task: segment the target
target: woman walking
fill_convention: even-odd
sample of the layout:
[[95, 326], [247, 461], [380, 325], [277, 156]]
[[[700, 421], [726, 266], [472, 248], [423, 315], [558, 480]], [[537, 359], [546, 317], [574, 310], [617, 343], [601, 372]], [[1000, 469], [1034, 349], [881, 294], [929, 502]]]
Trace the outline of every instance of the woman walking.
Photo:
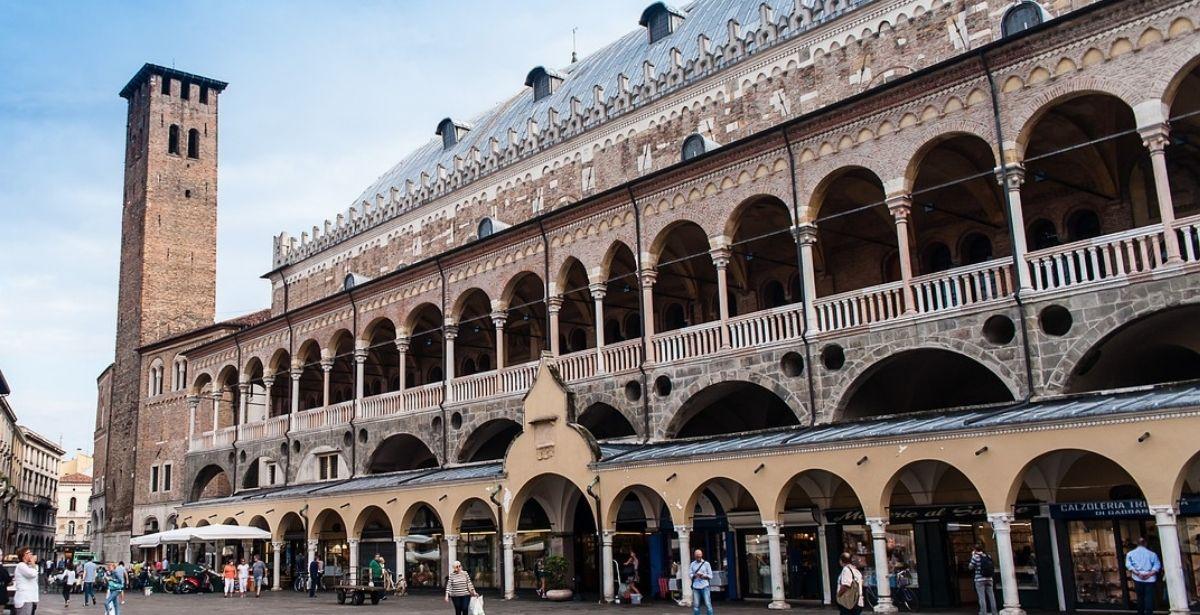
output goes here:
[[108, 565], [107, 584], [108, 591], [106, 600], [105, 613], [109, 613], [112, 615], [120, 615], [120, 606], [122, 603], [121, 597], [125, 589], [125, 577], [117, 572], [117, 566], [110, 562]]
[[864, 605], [862, 592], [863, 586], [863, 576], [854, 563], [852, 556], [848, 553], [842, 553], [839, 559], [842, 569], [839, 575], [836, 601], [840, 615], [861, 615]]
[[59, 578], [61, 585], [62, 593], [64, 600], [64, 607], [69, 607], [71, 594], [75, 587], [76, 581], [76, 574], [75, 569], [68, 565], [64, 569]]
[[15, 568], [13, 579], [15, 589], [14, 600], [14, 615], [32, 615], [39, 599], [39, 574], [37, 566], [37, 558], [28, 547], [22, 547], [18, 552], [18, 563]]
[[445, 602], [452, 602], [455, 610], [455, 615], [467, 615], [470, 599], [478, 595], [468, 574], [462, 568], [461, 561], [454, 561], [452, 565], [452, 572], [447, 576]]

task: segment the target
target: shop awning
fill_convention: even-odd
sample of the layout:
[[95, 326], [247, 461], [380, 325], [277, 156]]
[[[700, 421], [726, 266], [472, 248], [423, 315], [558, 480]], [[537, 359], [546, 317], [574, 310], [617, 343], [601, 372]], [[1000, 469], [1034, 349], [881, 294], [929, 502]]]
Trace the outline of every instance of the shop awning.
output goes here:
[[230, 525], [211, 525], [193, 528], [183, 528], [134, 537], [130, 541], [131, 547], [153, 548], [163, 544], [179, 544], [193, 542], [211, 542], [221, 540], [268, 540], [272, 537], [268, 531], [253, 527]]

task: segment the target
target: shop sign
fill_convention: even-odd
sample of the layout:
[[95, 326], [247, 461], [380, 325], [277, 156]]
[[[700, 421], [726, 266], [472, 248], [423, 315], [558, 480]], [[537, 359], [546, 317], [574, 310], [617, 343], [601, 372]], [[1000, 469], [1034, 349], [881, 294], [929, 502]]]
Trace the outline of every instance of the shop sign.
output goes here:
[[[956, 520], [981, 520], [986, 518], [986, 511], [983, 503], [970, 504], [897, 508], [890, 511], [890, 523], [908, 523], [921, 521]], [[865, 516], [861, 509], [825, 510], [826, 522], [833, 524], [865, 524]], [[1037, 506], [1016, 506], [1014, 512], [1017, 517], [1030, 517], [1036, 514]]]
[[1051, 517], [1062, 519], [1097, 519], [1143, 517], [1150, 517], [1150, 512], [1145, 500], [1113, 500], [1107, 501], [1050, 504]]

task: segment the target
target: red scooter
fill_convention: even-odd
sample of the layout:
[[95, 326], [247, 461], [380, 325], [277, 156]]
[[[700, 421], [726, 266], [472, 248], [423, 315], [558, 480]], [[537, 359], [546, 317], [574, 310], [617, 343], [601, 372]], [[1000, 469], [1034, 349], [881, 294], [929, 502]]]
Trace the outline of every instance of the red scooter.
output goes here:
[[218, 575], [210, 569], [202, 566], [194, 572], [187, 574], [180, 580], [175, 589], [175, 593], [181, 594], [208, 593], [214, 591], [215, 585], [215, 581], [219, 581]]

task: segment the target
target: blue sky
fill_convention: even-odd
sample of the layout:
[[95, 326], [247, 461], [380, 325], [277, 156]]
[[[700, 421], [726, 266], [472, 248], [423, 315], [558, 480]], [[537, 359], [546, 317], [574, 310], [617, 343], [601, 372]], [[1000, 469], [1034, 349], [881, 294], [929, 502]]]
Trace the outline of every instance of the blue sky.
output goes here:
[[14, 391], [10, 400], [21, 422], [72, 449], [90, 450], [96, 398], [95, 377], [113, 359], [125, 106], [116, 94], [144, 62], [158, 63], [230, 82], [221, 102], [217, 316], [220, 320], [269, 305], [269, 287], [258, 276], [270, 268], [271, 236], [285, 229], [294, 235], [346, 207], [369, 184], [412, 149], [433, 137], [436, 123], [445, 116], [469, 118], [522, 87], [526, 72], [536, 65], [565, 66], [569, 61], [574, 27], [581, 57], [633, 29], [648, 0], [481, 2], [15, 2], [0, 0], [0, 365]]

